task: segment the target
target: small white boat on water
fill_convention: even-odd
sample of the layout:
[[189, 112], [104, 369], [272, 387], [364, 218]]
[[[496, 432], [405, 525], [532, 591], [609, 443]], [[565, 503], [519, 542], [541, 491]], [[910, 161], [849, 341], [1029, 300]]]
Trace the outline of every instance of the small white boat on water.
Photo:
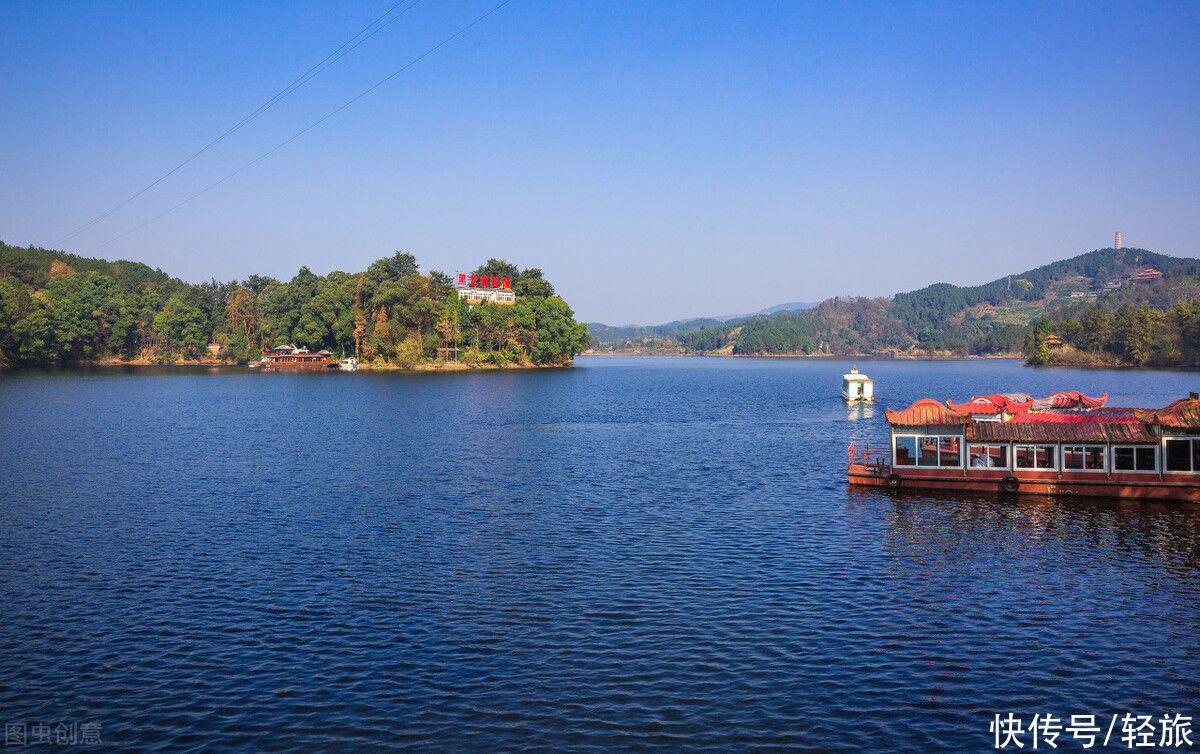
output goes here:
[[852, 366], [851, 371], [843, 376], [842, 393], [843, 398], [848, 401], [874, 401], [873, 381], [864, 374], [859, 373], [856, 366]]
[[354, 357], [350, 357], [341, 360], [338, 364], [338, 368], [343, 371], [358, 371], [359, 363]]

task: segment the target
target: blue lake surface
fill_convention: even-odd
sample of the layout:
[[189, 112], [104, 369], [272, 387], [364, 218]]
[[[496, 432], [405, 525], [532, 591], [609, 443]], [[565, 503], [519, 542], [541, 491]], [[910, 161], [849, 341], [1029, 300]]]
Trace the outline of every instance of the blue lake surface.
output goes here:
[[999, 391], [1110, 393], [1110, 405], [1159, 406], [1200, 387], [1200, 374], [1190, 372], [1034, 370], [1009, 361], [857, 362], [877, 382], [877, 406], [848, 408], [838, 396], [846, 361], [595, 356], [563, 370], [466, 374], [276, 374], [178, 369], [21, 371], [0, 374], [0, 719], [6, 723], [97, 722], [104, 745], [132, 749], [331, 749], [407, 747], [429, 750], [741, 750], [767, 748], [894, 751], [991, 750], [994, 713], [1200, 715], [1200, 509], [1193, 505], [851, 491], [844, 480], [847, 442], [887, 437], [882, 411], [924, 397], [959, 400]]

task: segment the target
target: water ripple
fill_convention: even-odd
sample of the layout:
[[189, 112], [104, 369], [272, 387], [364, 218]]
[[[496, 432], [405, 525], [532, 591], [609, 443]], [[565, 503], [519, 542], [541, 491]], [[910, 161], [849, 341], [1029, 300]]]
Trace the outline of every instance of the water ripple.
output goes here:
[[[425, 750], [612, 749], [988, 750], [993, 713], [1197, 712], [1195, 679], [1200, 673], [1200, 543], [1195, 507], [1071, 500], [889, 494], [847, 490], [842, 473], [849, 438], [880, 438], [882, 409], [848, 409], [835, 397], [844, 363], [782, 360], [595, 359], [574, 370], [530, 374], [347, 376], [92, 372], [0, 375], [0, 595], [7, 610], [0, 628], [0, 709], [5, 722], [97, 721], [106, 745], [140, 750], [413, 748]], [[1190, 389], [1187, 373], [1038, 372], [1003, 363], [881, 363], [866, 365], [887, 404], [1005, 390], [1110, 392], [1121, 405], [1149, 404]]]

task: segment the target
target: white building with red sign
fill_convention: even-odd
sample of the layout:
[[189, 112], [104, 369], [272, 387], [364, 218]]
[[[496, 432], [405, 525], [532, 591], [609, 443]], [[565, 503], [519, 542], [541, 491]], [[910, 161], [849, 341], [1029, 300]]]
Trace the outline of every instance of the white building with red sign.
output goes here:
[[487, 302], [504, 305], [511, 305], [515, 303], [515, 295], [511, 289], [511, 279], [460, 273], [457, 277], [457, 291], [460, 299], [464, 299], [470, 304]]

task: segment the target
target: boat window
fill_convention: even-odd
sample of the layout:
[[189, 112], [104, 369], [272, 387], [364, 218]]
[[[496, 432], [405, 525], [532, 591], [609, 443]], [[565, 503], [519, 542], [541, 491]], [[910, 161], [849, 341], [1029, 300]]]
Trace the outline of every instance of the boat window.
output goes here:
[[1156, 448], [1152, 446], [1124, 446], [1113, 448], [1113, 467], [1115, 471], [1156, 471]]
[[1167, 439], [1165, 443], [1165, 467], [1167, 471], [1192, 471], [1191, 440]]
[[961, 448], [961, 437], [955, 436], [896, 435], [895, 440], [894, 464], [898, 466], [947, 467], [961, 468], [962, 463]]
[[1157, 453], [1155, 448], [1151, 447], [1140, 447], [1135, 449], [1135, 454], [1136, 466], [1138, 470], [1154, 471], [1157, 467], [1156, 460]]
[[1054, 462], [1055, 446], [1051, 445], [1017, 445], [1014, 452], [1015, 468], [1023, 469], [1053, 470], [1055, 466]]
[[916, 438], [912, 436], [897, 436], [895, 442], [895, 455], [894, 464], [904, 466], [912, 466], [916, 464]]
[[919, 438], [919, 449], [918, 464], [922, 466], [938, 466], [937, 457], [938, 437], [934, 436], [923, 436]]
[[1104, 458], [1104, 446], [1063, 446], [1063, 469], [1070, 470], [1103, 471], [1105, 467]]
[[939, 444], [939, 466], [946, 467], [961, 467], [960, 438], [956, 437], [941, 437]]
[[1054, 446], [1038, 446], [1036, 449], [1036, 460], [1038, 468], [1047, 468], [1051, 469], [1055, 468], [1055, 450]]
[[1195, 470], [1200, 464], [1200, 441], [1191, 439], [1167, 439], [1165, 443], [1165, 467], [1167, 471], [1177, 471], [1190, 472]]
[[970, 466], [974, 468], [1008, 468], [1008, 447], [1004, 445], [970, 445], [969, 451]]

